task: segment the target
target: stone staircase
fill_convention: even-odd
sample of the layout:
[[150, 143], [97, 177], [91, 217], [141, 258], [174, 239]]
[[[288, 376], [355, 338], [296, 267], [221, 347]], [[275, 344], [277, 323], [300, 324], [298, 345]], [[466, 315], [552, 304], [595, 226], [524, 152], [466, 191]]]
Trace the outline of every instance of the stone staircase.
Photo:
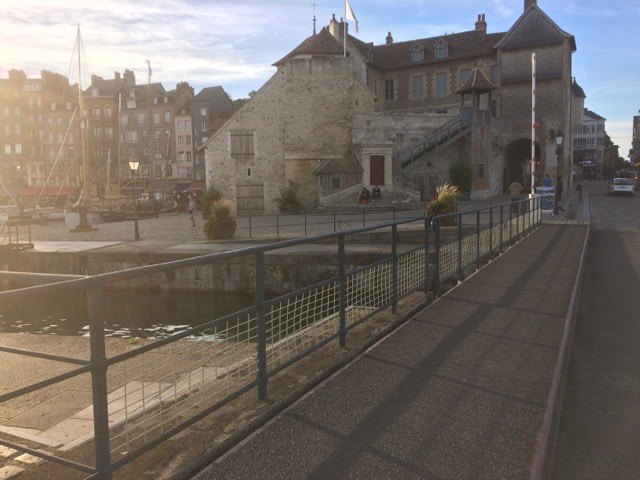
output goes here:
[[400, 170], [394, 175], [394, 179], [403, 177], [425, 161], [426, 158], [437, 153], [466, 135], [471, 131], [471, 122], [469, 114], [465, 108], [462, 115], [450, 121], [434, 131], [429, 133], [424, 139], [401, 152], [397, 153], [393, 163], [400, 163]]

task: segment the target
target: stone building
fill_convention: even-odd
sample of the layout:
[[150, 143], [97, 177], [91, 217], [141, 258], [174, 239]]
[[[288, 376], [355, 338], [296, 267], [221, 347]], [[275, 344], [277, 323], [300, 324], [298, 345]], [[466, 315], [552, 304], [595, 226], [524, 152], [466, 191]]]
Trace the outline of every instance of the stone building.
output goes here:
[[[532, 144], [531, 140], [532, 54], [536, 54], [537, 74], [536, 135], [534, 145], [537, 179], [547, 173], [571, 179], [573, 132], [580, 123], [584, 98], [572, 85], [571, 56], [576, 49], [575, 38], [555, 24], [533, 0], [525, 0], [523, 13], [507, 32], [488, 33], [486, 16], [480, 13], [471, 31], [395, 43], [390, 31], [382, 45], [367, 44], [348, 34], [348, 25], [333, 18], [328, 26], [305, 40], [275, 65], [277, 72], [206, 144], [207, 179], [237, 203], [238, 213], [276, 212], [278, 195], [291, 180], [300, 186], [300, 198], [307, 208], [349, 203], [363, 186], [381, 185], [385, 199], [426, 200], [432, 196], [435, 186], [449, 178], [449, 168], [456, 163], [467, 163], [473, 171], [472, 197], [482, 198], [502, 193], [513, 180], [530, 182]], [[564, 139], [559, 150], [556, 138]]]
[[574, 163], [582, 168], [580, 173], [583, 177], [601, 177], [604, 172], [605, 144], [606, 128], [605, 130], [606, 119], [602, 117], [594, 112], [584, 108], [582, 125], [576, 132], [573, 140], [574, 158]]

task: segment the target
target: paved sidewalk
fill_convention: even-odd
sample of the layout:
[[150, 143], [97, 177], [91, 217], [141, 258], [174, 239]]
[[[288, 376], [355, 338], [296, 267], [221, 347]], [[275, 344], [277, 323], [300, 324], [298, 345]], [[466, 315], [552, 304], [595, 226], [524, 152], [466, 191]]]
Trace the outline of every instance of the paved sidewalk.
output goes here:
[[580, 225], [549, 225], [539, 228], [525, 240], [414, 317], [401, 328], [316, 389], [200, 474], [198, 480], [262, 478], [279, 479], [375, 478], [380, 479], [528, 479], [546, 406], [568, 308], [587, 228]]

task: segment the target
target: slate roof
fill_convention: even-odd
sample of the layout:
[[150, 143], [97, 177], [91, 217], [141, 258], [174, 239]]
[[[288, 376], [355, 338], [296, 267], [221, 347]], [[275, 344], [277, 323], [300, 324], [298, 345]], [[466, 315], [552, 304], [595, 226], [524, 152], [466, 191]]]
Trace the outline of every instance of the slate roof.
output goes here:
[[[379, 45], [373, 47], [373, 57], [370, 63], [382, 69], [394, 69], [447, 62], [451, 60], [470, 58], [494, 54], [494, 46], [505, 34], [504, 32], [487, 34], [482, 30], [473, 30], [465, 32], [402, 42], [397, 42], [390, 45]], [[435, 48], [442, 40], [448, 47], [448, 54], [446, 58], [435, 59]], [[416, 46], [424, 48], [424, 60], [420, 62], [411, 62], [411, 52]], [[360, 43], [366, 46], [367, 50], [363, 50], [363, 55], [367, 58], [368, 44]]]
[[532, 4], [519, 18], [502, 39], [496, 44], [496, 48], [504, 50], [508, 50], [528, 48], [536, 46], [551, 45], [561, 43], [566, 39], [570, 39], [572, 47], [572, 52], [576, 50], [575, 37], [564, 31], [539, 8], [536, 4]]
[[474, 93], [475, 92], [480, 94], [490, 92], [488, 91], [496, 90], [498, 87], [489, 81], [483, 73], [481, 69], [477, 67], [474, 67], [471, 72], [470, 76], [463, 86], [458, 89], [455, 93], [460, 94]]
[[607, 119], [586, 108], [584, 108], [584, 115], [586, 115], [594, 119], [599, 120], [605, 120]]
[[344, 52], [344, 48], [329, 31], [327, 27], [324, 27], [320, 32], [309, 37], [283, 58], [273, 64], [273, 66], [279, 66], [285, 63], [287, 59], [300, 55], [342, 55]]
[[573, 93], [576, 97], [585, 98], [586, 98], [586, 95], [583, 89], [579, 86], [575, 80], [573, 80], [571, 88]]

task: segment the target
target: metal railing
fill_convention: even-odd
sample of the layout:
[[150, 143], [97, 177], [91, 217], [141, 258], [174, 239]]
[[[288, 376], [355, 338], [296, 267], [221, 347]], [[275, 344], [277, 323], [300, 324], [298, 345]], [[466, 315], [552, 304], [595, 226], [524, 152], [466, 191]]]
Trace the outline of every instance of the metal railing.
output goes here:
[[[23, 379], [11, 386], [3, 385], [0, 403], [6, 409], [26, 410], [31, 393], [38, 392], [39, 402], [51, 401], [66, 393], [91, 386], [91, 404], [31, 439], [50, 447], [46, 449], [29, 448], [0, 435], [0, 444], [89, 474], [91, 478], [110, 479], [114, 471], [255, 387], [259, 399], [267, 399], [270, 378], [335, 339], [344, 348], [351, 329], [387, 308], [395, 312], [401, 298], [415, 291], [432, 291], [439, 296], [445, 282], [462, 279], [467, 272], [541, 224], [540, 198], [536, 197], [518, 203], [497, 205], [435, 217], [415, 217], [379, 225], [192, 258], [2, 292], [0, 301], [45, 301], [48, 295], [85, 295], [89, 321], [90, 358], [77, 358], [0, 346], [2, 354], [18, 355], [43, 364], [35, 378]], [[250, 307], [204, 323], [166, 338], [122, 352], [110, 353], [105, 342], [104, 319], [108, 312], [103, 297], [105, 288], [139, 277], [165, 275], [185, 269], [197, 272], [208, 264], [241, 257], [253, 257], [255, 303]], [[312, 242], [332, 243], [336, 248], [335, 264], [329, 277], [276, 298], [268, 298], [266, 253]], [[349, 268], [346, 248], [361, 235], [381, 234], [376, 243], [387, 242], [388, 252], [381, 259], [370, 264]], [[95, 465], [87, 465], [64, 457], [64, 453], [83, 443], [94, 441]], [[55, 434], [65, 429], [65, 422], [70, 422], [86, 435], [66, 440]], [[28, 279], [29, 274], [0, 272], [0, 280]], [[36, 275], [33, 283], [47, 281], [46, 277]], [[408, 236], [414, 238], [420, 237], [417, 243], [406, 243]]]

